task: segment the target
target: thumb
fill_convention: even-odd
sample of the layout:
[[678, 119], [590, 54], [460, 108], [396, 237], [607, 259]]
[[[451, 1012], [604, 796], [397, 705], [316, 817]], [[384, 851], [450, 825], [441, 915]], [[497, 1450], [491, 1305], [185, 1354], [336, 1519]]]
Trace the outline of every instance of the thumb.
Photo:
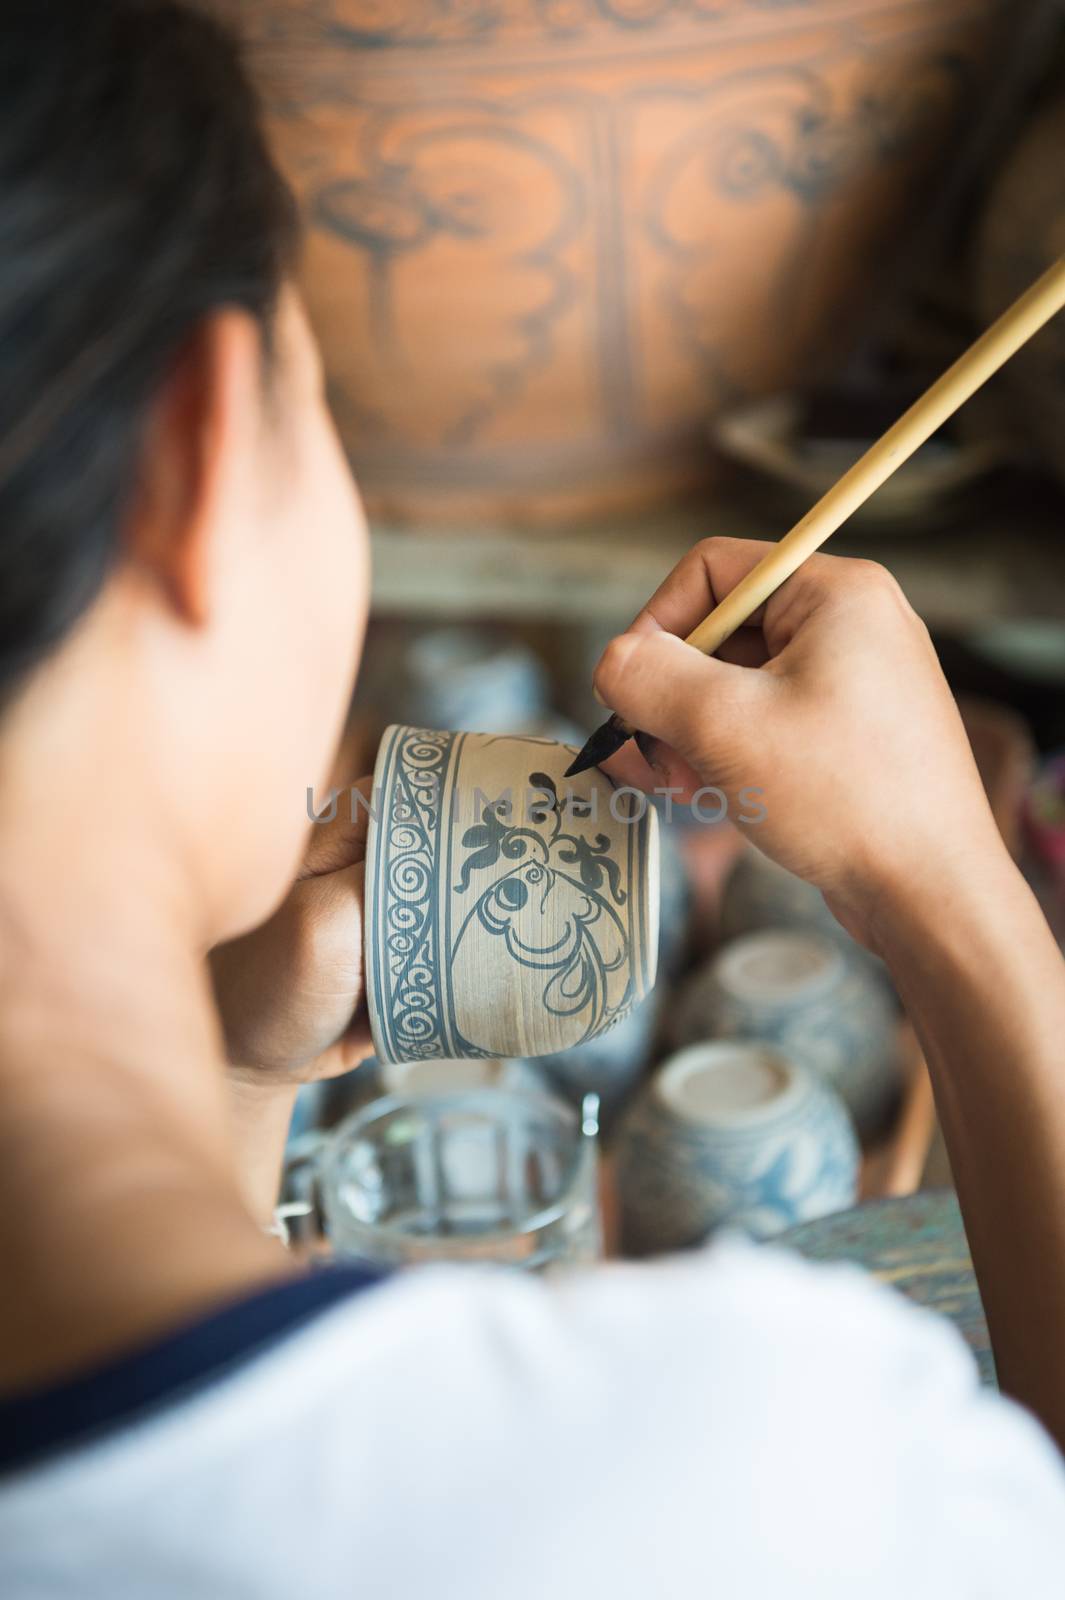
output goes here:
[[340, 871], [364, 859], [372, 800], [372, 776], [358, 780], [346, 790], [333, 790], [330, 808], [317, 817], [311, 829], [305, 856], [297, 875], [297, 882]]
[[720, 773], [743, 755], [757, 725], [756, 715], [763, 706], [769, 682], [762, 672], [709, 658], [677, 636], [664, 631], [622, 633], [607, 646], [594, 675], [595, 687], [602, 700], [633, 726], [663, 741], [686, 759], [697, 771], [708, 766]]

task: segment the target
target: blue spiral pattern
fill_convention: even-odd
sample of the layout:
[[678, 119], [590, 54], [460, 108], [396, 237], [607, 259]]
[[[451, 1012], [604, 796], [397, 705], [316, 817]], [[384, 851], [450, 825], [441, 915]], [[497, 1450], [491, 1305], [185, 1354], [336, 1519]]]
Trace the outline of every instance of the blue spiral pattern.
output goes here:
[[435, 837], [438, 828], [441, 788], [455, 736], [445, 731], [398, 729], [386, 758], [395, 775], [382, 786], [387, 813], [380, 818], [377, 857], [384, 870], [379, 880], [379, 924], [382, 929], [383, 973], [378, 950], [378, 994], [388, 1035], [388, 1055], [394, 1059], [436, 1059], [446, 1054], [441, 1023], [441, 1001], [437, 971], [436, 930], [433, 912]]

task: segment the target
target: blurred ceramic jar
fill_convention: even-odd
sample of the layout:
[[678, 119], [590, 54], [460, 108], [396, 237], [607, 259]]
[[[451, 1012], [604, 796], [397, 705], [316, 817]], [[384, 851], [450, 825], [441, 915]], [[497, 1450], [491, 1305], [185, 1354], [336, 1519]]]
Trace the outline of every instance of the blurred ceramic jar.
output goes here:
[[489, 629], [455, 626], [422, 631], [410, 644], [403, 665], [403, 720], [413, 726], [461, 731], [503, 733], [527, 732], [547, 715], [547, 684], [544, 666], [532, 650]]
[[883, 1133], [896, 1109], [901, 1087], [897, 1016], [893, 994], [880, 976], [833, 939], [819, 933], [775, 930], [748, 935], [723, 948], [683, 989], [673, 1017], [673, 1038], [679, 1046], [707, 1040], [737, 1038], [760, 1040], [775, 1046], [838, 1091], [848, 1110], [863, 1141]]
[[817, 931], [832, 939], [850, 952], [855, 961], [877, 973], [885, 986], [891, 989], [891, 978], [883, 963], [850, 936], [833, 915], [819, 890], [774, 862], [761, 851], [748, 845], [737, 857], [725, 882], [720, 909], [719, 932], [722, 943], [747, 934], [775, 928]]
[[760, 1238], [853, 1204], [860, 1156], [850, 1120], [836, 1093], [774, 1048], [748, 1042], [718, 1042], [689, 1048], [672, 1057], [652, 1079], [624, 1119], [617, 1138], [616, 1171], [623, 1248], [627, 1254], [645, 1255], [696, 1245], [724, 1224]]
[[951, 171], [975, 108], [1002, 71], [1009, 24], [1019, 31], [1019, 0], [714, 0], [689, 5], [656, 0], [507, 0], [507, 4], [350, 0], [259, 0], [238, 9], [261, 73], [269, 132], [309, 224], [300, 277], [325, 357], [331, 402], [371, 516], [379, 523], [474, 528], [567, 525], [646, 508], [656, 516], [710, 485], [717, 465], [704, 436], [712, 415], [736, 399], [786, 391], [815, 367], [832, 372], [879, 307], [885, 274], [903, 267], [910, 221], [930, 202], [930, 180]]
[[578, 1109], [587, 1093], [599, 1095], [601, 1127], [608, 1132], [643, 1077], [651, 1056], [656, 1009], [652, 998], [636, 1006], [615, 1025], [586, 1043], [553, 1055], [538, 1058], [529, 1065], [543, 1071], [551, 1085]]
[[818, 931], [841, 942], [854, 943], [833, 916], [819, 890], [785, 869], [757, 849], [748, 847], [737, 858], [726, 880], [721, 903], [720, 930], [722, 942], [772, 928]]

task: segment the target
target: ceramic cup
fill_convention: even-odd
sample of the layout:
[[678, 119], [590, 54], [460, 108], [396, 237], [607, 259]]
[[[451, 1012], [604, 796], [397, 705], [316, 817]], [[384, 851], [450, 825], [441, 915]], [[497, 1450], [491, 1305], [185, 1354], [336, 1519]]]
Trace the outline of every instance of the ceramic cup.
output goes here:
[[643, 1255], [691, 1246], [704, 1240], [715, 1228], [727, 1224], [760, 1238], [853, 1204], [860, 1156], [847, 1112], [832, 1090], [778, 1051], [750, 1042], [718, 1042], [685, 1049], [667, 1061], [623, 1120], [617, 1141], [616, 1168], [623, 1246], [627, 1254]]
[[375, 767], [366, 860], [366, 983], [373, 1044], [381, 1062], [483, 1057], [539, 1057], [586, 1043], [622, 1018], [653, 986], [657, 961], [659, 880], [657, 817], [642, 794], [617, 788], [597, 770], [566, 779], [575, 747], [529, 738], [449, 732], [394, 726], [386, 730]]
[[901, 1083], [896, 1009], [890, 990], [867, 964], [854, 959], [837, 941], [818, 933], [776, 930], [749, 935], [727, 946], [689, 981], [680, 997], [674, 1017], [674, 1040], [681, 1045], [717, 1038], [755, 1038], [773, 1044], [835, 1088], [848, 1107], [861, 1138], [872, 1138], [884, 1130], [897, 1104]]

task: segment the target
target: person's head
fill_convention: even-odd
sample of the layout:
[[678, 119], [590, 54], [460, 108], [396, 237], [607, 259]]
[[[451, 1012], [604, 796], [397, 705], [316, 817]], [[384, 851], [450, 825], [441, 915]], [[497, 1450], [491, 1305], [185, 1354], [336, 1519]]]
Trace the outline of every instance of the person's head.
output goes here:
[[35, 734], [49, 722], [98, 745], [100, 762], [125, 763], [127, 780], [172, 832], [202, 888], [205, 932], [222, 937], [260, 918], [281, 895], [303, 839], [305, 787], [325, 781], [361, 645], [367, 590], [365, 525], [324, 402], [317, 353], [291, 279], [297, 232], [292, 201], [267, 152], [253, 93], [231, 36], [200, 8], [170, 0], [6, 0], [0, 61], [0, 752], [26, 738], [53, 752], [57, 742]]

